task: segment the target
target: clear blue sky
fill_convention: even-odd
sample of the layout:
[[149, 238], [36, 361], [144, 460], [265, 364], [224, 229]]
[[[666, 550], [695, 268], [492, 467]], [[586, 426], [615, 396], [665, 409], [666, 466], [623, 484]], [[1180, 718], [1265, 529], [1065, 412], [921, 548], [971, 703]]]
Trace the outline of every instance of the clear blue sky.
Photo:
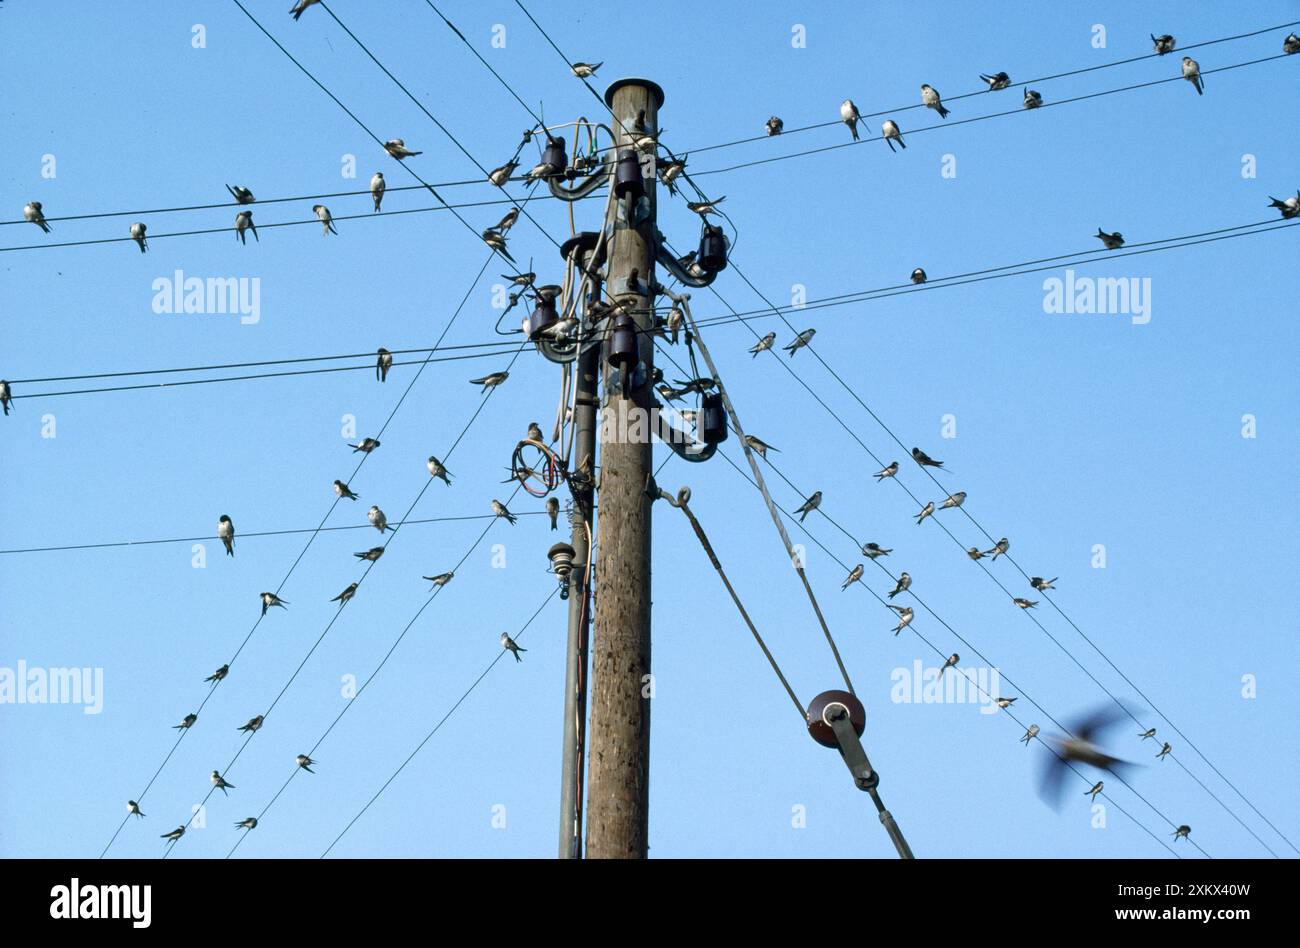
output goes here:
[[[1042, 274], [790, 316], [901, 439], [947, 461], [971, 511], [1033, 572], [1059, 577], [1057, 602], [1291, 839], [1296, 840], [1297, 610], [1295, 230], [1082, 268], [1080, 274], [1151, 278], [1152, 320], [1043, 313]], [[97, 855], [206, 688], [201, 679], [229, 658], [302, 546], [302, 536], [240, 540], [230, 560], [214, 536], [222, 512], [243, 532], [315, 526], [354, 463], [338, 431], [351, 412], [363, 437], [381, 425], [414, 370], [399, 366], [382, 386], [366, 372], [17, 402], [1, 426], [0, 548], [208, 534], [206, 569], [192, 569], [189, 544], [0, 556], [0, 665], [102, 667], [105, 708], [0, 705], [0, 855]], [[1098, 225], [1136, 242], [1269, 219], [1268, 199], [1298, 188], [1295, 57], [1207, 77], [1203, 98], [1182, 82], [925, 134], [932, 113], [899, 112], [906, 153], [875, 143], [698, 179], [741, 225], [734, 261], [778, 303], [900, 282], [918, 264], [935, 276], [1095, 247]], [[382, 169], [393, 187], [411, 180], [232, 5], [13, 3], [0, 10], [5, 220], [36, 199], [49, 215], [222, 202], [227, 181], [266, 197], [354, 190]], [[145, 256], [129, 243], [0, 254], [1, 376], [12, 379], [432, 345], [483, 259], [483, 247], [446, 213], [340, 221], [336, 239], [311, 226], [269, 229], [244, 248], [229, 233], [155, 240]], [[663, 85], [665, 139], [677, 152], [758, 133], [772, 113], [791, 127], [835, 119], [846, 95], [865, 112], [916, 102], [921, 81], [955, 97], [998, 69], [1017, 80], [1144, 54], [1152, 31], [1190, 43], [1300, 19], [1296, 3], [1081, 5], [1044, 14], [1041, 6], [826, 4], [662, 4], [643, 38], [632, 14], [575, 17], [539, 0], [530, 7], [572, 58], [604, 62], [597, 85], [632, 74]], [[893, 850], [836, 756], [808, 739], [679, 513], [655, 508], [652, 856], [886, 856]], [[1037, 758], [1011, 720], [964, 705], [891, 703], [891, 672], [934, 657], [861, 588], [840, 593], [841, 569], [813, 549], [808, 570], [868, 711], [867, 748], [883, 775], [882, 792], [919, 856], [1167, 856], [1112, 805], [1100, 831], [1074, 782], [1059, 814], [1037, 798]], [[496, 526], [317, 753], [319, 773], [295, 778], [239, 856], [317, 856], [551, 591], [544, 517]], [[552, 856], [556, 842], [565, 618], [557, 600], [524, 638], [525, 662], [503, 661], [333, 852], [353, 856]], [[1063, 721], [1105, 698], [931, 523], [915, 527], [905, 493], [867, 477], [870, 460], [771, 359], [750, 360], [751, 335], [735, 324], [706, 333], [746, 427], [780, 449], [777, 464], [859, 538], [882, 541], [936, 611]], [[228, 776], [238, 789], [209, 801], [207, 829], [183, 840], [176, 857], [222, 857], [235, 840], [234, 822], [260, 810], [340, 708], [340, 676], [366, 676], [428, 594], [420, 576], [451, 568], [483, 526], [478, 520], [403, 530]], [[111, 852], [152, 858], [238, 747], [237, 727], [271, 701], [335, 611], [329, 599], [361, 573], [351, 555], [378, 541], [369, 529], [321, 534], [282, 592], [292, 606], [265, 621]], [[723, 460], [665, 468], [664, 487], [692, 486], [695, 511], [802, 697], [838, 685], [835, 667], [758, 498]], [[334, 10], [487, 168], [507, 159], [531, 119], [424, 4], [336, 0]], [[410, 165], [429, 181], [475, 178], [478, 172], [317, 7], [295, 24], [282, 1], [249, 5], [266, 26], [372, 129], [425, 152]], [[444, 453], [482, 397], [465, 380], [504, 365], [504, 358], [429, 366], [330, 523], [360, 525], [371, 502], [397, 518], [426, 481], [424, 457]], [[427, 491], [414, 516], [484, 514], [526, 423], [552, 417], [556, 370], [526, 355], [448, 462], [456, 482]], [[513, 4], [446, 2], [445, 12], [495, 67], [553, 122], [595, 113], [597, 105]], [[1132, 785], [1217, 857], [1266, 852], [1173, 762], [1121, 724], [1110, 739], [1117, 754], [1141, 763]], [[261, 321], [154, 314], [152, 281], [179, 268], [191, 275], [261, 278]], [[1050, 100], [1177, 74], [1178, 54], [1036, 86]], [[902, 452], [805, 352], [793, 365], [886, 460]], [[0, 246], [125, 236], [129, 218], [0, 227]], [[697, 172], [848, 139], [834, 127], [693, 157]], [[1284, 31], [1194, 51], [1204, 69], [1278, 53]], [[1038, 618], [1109, 687], [1144, 707], [1045, 602]], [[478, 284], [447, 342], [491, 340], [491, 277]], [[1174, 753], [1278, 851], [1292, 854], [1180, 740]], [[551, 279], [561, 273], [550, 241], [522, 221], [510, 249]], [[153, 234], [231, 225], [233, 208], [143, 218]], [[660, 226], [678, 247], [693, 244], [698, 225], [680, 203], [664, 202]], [[952, 120], [1017, 106], [1021, 88], [952, 103]], [[1124, 787], [1113, 798], [1166, 841], [1172, 830]], [[309, 202], [253, 207], [258, 223], [311, 218]], [[738, 309], [761, 305], [732, 271], [715, 286]], [[535, 215], [553, 236], [569, 233], [565, 208], [537, 201]], [[919, 609], [915, 626], [946, 652], [966, 650]], [[808, 523], [843, 561], [862, 559], [827, 522]], [[992, 567], [1015, 594], [1040, 598], [1002, 561]], [[966, 545], [984, 542], [967, 520], [942, 514]], [[328, 200], [336, 217], [369, 209], [362, 197]], [[939, 493], [907, 463], [902, 475], [918, 494]], [[1044, 714], [1021, 698], [1016, 714], [1049, 730]], [[388, 196], [386, 211], [425, 203], [407, 191]], [[721, 304], [698, 291], [696, 315], [716, 315]], [[498, 219], [492, 207], [465, 212], [478, 228]], [[774, 476], [773, 493], [788, 508], [800, 500]], [[339, 177], [344, 154], [358, 157], [357, 179]], [[1258, 698], [1242, 698], [1242, 676], [1258, 676]], [[1090, 568], [1094, 543], [1107, 547], [1107, 568]], [[793, 24], [806, 25], [807, 49], [791, 48]], [[206, 49], [191, 48], [193, 23], [206, 26]], [[939, 437], [944, 415], [957, 417], [957, 438]], [[1092, 25], [1106, 25], [1107, 48], [1092, 48]], [[597, 223], [592, 204], [576, 210], [580, 228]], [[1257, 417], [1258, 437], [1240, 436], [1246, 413]]]

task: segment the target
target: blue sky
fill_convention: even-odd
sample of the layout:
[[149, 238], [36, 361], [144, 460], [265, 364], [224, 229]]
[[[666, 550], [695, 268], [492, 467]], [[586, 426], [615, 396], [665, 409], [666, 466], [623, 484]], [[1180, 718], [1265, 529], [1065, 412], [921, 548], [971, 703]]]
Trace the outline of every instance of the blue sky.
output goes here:
[[[1059, 578], [1056, 602], [1294, 842], [1297, 731], [1294, 477], [1300, 393], [1294, 370], [1294, 230], [1077, 268], [1079, 274], [1150, 279], [1151, 319], [1043, 312], [1045, 273], [790, 315], [796, 327], [816, 326], [816, 348], [900, 438], [949, 463], [943, 480], [1029, 571]], [[399, 366], [383, 386], [365, 372], [18, 401], [1, 427], [0, 549], [208, 534], [206, 568], [194, 569], [190, 543], [0, 557], [0, 666], [103, 668], [103, 712], [67, 705], [0, 705], [0, 855], [97, 855], [205, 692], [202, 679], [230, 657], [257, 617], [257, 592], [275, 586], [302, 549], [304, 536], [241, 539], [231, 560], [214, 536], [222, 512], [243, 532], [315, 527], [355, 463], [339, 432], [350, 414], [361, 437], [378, 430], [415, 370]], [[1300, 57], [1207, 76], [1203, 98], [1182, 82], [916, 135], [935, 115], [898, 112], [908, 150], [894, 155], [880, 142], [698, 178], [741, 228], [733, 262], [778, 304], [898, 283], [917, 265], [938, 276], [1095, 247], [1095, 229], [1120, 230], [1131, 243], [1270, 219], [1269, 199], [1300, 187], [1294, 90]], [[376, 169], [394, 186], [414, 183], [231, 4], [86, 5], [6, 3], [0, 15], [5, 221], [39, 199], [47, 216], [222, 202], [228, 182], [267, 198], [360, 189]], [[30, 378], [428, 346], [438, 337], [484, 259], [483, 247], [445, 212], [339, 222], [337, 239], [308, 226], [268, 229], [246, 247], [231, 232], [154, 240], [145, 256], [126, 243], [0, 253], [1, 377]], [[773, 113], [792, 127], [835, 119], [846, 95], [865, 113], [916, 102], [921, 81], [951, 97], [977, 89], [981, 71], [1040, 76], [1149, 53], [1151, 31], [1192, 43], [1300, 19], [1296, 3], [1077, 5], [1044, 18], [1038, 5], [1016, 4], [991, 17], [966, 5], [802, 5], [666, 3], [643, 38], [625, 16], [576, 15], [538, 1], [529, 7], [572, 58], [604, 62], [596, 88], [623, 75], [651, 77], [665, 89], [664, 140], [677, 152], [757, 134]], [[834, 754], [808, 739], [679, 512], [655, 508], [652, 856], [888, 856], [892, 848]], [[814, 547], [807, 568], [868, 713], [867, 745], [888, 803], [919, 856], [1139, 857], [1169, 854], [1111, 804], [1100, 829], [1079, 785], [1055, 812], [1035, 792], [1042, 746], [1022, 747], [1014, 722], [966, 704], [892, 702], [891, 673], [935, 657], [859, 587], [841, 593], [842, 569]], [[297, 777], [239, 851], [240, 857], [318, 856], [549, 594], [545, 517], [494, 527], [317, 753], [318, 774]], [[1106, 696], [934, 527], [896, 485], [871, 480], [872, 461], [771, 358], [750, 359], [751, 334], [733, 323], [705, 333], [745, 427], [780, 449], [776, 466], [858, 538], [880, 540], [934, 610], [1037, 699], [1015, 706], [1023, 721], [1072, 720]], [[333, 852], [353, 856], [553, 856], [556, 841], [565, 613], [555, 600], [522, 639], [525, 662], [502, 661]], [[469, 520], [403, 529], [227, 777], [238, 789], [208, 801], [207, 828], [182, 840], [174, 857], [223, 857], [235, 840], [234, 822], [261, 810], [340, 709], [342, 676], [366, 677], [428, 596], [422, 575], [452, 568], [484, 526]], [[269, 704], [335, 612], [330, 598], [361, 574], [351, 554], [378, 542], [369, 528], [320, 534], [281, 593], [292, 605], [264, 622], [110, 853], [153, 858], [239, 746], [238, 726]], [[692, 487], [695, 510], [796, 690], [806, 699], [839, 684], [835, 667], [757, 494], [718, 459], [664, 468], [662, 485]], [[336, 1], [332, 8], [486, 168], [509, 158], [530, 118], [425, 5]], [[479, 172], [318, 7], [294, 23], [282, 2], [248, 4], [267, 28], [377, 134], [425, 151], [410, 166], [431, 182], [477, 178]], [[335, 508], [330, 526], [361, 525], [372, 502], [396, 519], [426, 484], [425, 456], [445, 453], [483, 397], [465, 380], [504, 367], [505, 357], [429, 365], [351, 486], [363, 500]], [[554, 412], [555, 368], [525, 353], [448, 462], [455, 486], [431, 485], [413, 517], [486, 514], [516, 439]], [[596, 103], [512, 3], [438, 5], [515, 88], [552, 122], [596, 114]], [[1121, 724], [1108, 744], [1140, 765], [1131, 782], [1160, 814], [1108, 779], [1115, 801], [1163, 840], [1182, 822], [1211, 856], [1267, 856], [1266, 850], [1183, 771]], [[152, 282], [174, 273], [261, 279], [261, 320], [154, 313]], [[806, 352], [786, 361], [887, 461], [900, 449]], [[1048, 101], [1178, 74], [1176, 55], [1035, 85]], [[3, 247], [127, 235], [127, 217], [0, 227]], [[842, 126], [692, 157], [692, 173], [847, 140]], [[1037, 618], [1111, 690], [1170, 732], [1046, 602]], [[494, 264], [446, 336], [450, 345], [492, 341]], [[1180, 739], [1175, 755], [1278, 852], [1294, 855]], [[1278, 53], [1285, 30], [1192, 52], [1205, 70]], [[231, 226], [234, 208], [142, 217], [152, 233]], [[511, 234], [512, 253], [558, 279], [559, 254], [524, 221]], [[659, 225], [675, 246], [693, 245], [698, 225], [680, 202], [663, 201]], [[1021, 88], [951, 103], [953, 121], [1018, 105]], [[815, 514], [808, 525], [841, 561], [861, 560], [849, 540]], [[714, 287], [738, 310], [762, 305], [732, 269]], [[311, 218], [307, 202], [253, 207], [258, 224]], [[552, 236], [568, 235], [567, 209], [539, 200], [530, 209]], [[946, 653], [965, 648], [920, 609], [914, 626]], [[1041, 598], [1002, 560], [990, 567], [1015, 594]], [[904, 459], [902, 479], [925, 500], [943, 496]], [[968, 520], [943, 515], [964, 545], [985, 543]], [[365, 196], [328, 200], [336, 217], [369, 210]], [[708, 291], [697, 291], [698, 318], [726, 312]], [[772, 475], [773, 496], [788, 509], [802, 499]], [[499, 207], [463, 211], [477, 228], [495, 222]], [[459, 201], [496, 197], [487, 186], [454, 189]], [[395, 191], [385, 211], [428, 203]], [[595, 204], [575, 209], [579, 228], [596, 226]]]

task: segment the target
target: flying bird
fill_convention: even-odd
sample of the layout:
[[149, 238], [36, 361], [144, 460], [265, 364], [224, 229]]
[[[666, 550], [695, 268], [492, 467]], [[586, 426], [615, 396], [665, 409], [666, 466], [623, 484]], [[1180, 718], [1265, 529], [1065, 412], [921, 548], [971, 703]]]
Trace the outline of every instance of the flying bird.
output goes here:
[[942, 677], [947, 668], [956, 666], [960, 659], [959, 654], [955, 653], [951, 654], [941, 668], [937, 680]]
[[860, 137], [857, 130], [857, 124], [861, 117], [858, 109], [851, 99], [847, 99], [840, 105], [840, 112], [841, 120], [849, 129], [852, 135], [853, 141], [858, 141]]
[[783, 350], [789, 352], [791, 358], [799, 349], [809, 345], [816, 332], [816, 328], [809, 328], [799, 333], [790, 344], [783, 346]]
[[242, 828], [248, 830], [255, 828], [258, 824], [258, 818], [250, 816], [241, 821], [235, 823], [236, 828]]
[[241, 243], [246, 245], [246, 240], [247, 232], [251, 230], [255, 238], [255, 241], [260, 242], [255, 225], [253, 222], [251, 211], [242, 211], [237, 214], [235, 225], [237, 236]]
[[492, 170], [488, 176], [488, 181], [495, 186], [503, 188], [509, 181], [518, 167], [518, 163], [515, 159]]
[[380, 212], [383, 198], [386, 188], [386, 184], [382, 172], [375, 172], [370, 182], [370, 192], [373, 199], [375, 212]]
[[490, 389], [499, 385], [505, 381], [509, 375], [508, 371], [495, 372], [480, 378], [469, 380], [470, 384], [482, 385], [482, 392], [486, 392]]
[[204, 679], [205, 682], [218, 682], [225, 679], [228, 675], [229, 671], [229, 664], [223, 664], [211, 675]]
[[589, 78], [595, 76], [599, 68], [603, 65], [603, 61], [593, 64], [582, 62], [576, 62], [571, 65], [571, 70], [573, 75], [581, 79]]
[[1024, 598], [1014, 597], [1012, 601], [1017, 606], [1023, 610], [1025, 610], [1036, 607], [1039, 601], [1032, 601]]
[[312, 210], [323, 226], [323, 235], [326, 236], [333, 234], [338, 235], [332, 224], [332, 216], [329, 210], [325, 205], [313, 205]]
[[262, 615], [264, 616], [270, 607], [276, 607], [287, 608], [287, 603], [283, 600], [274, 592], [263, 592], [259, 594], [262, 604]]
[[217, 532], [229, 556], [233, 556], [234, 530], [233, 523], [228, 515], [223, 514], [219, 519]]
[[917, 267], [913, 270], [910, 277], [912, 283], [917, 285], [926, 283], [928, 278], [925, 269]]
[[925, 519], [933, 514], [935, 510], [935, 505], [933, 501], [929, 501], [918, 514], [915, 515], [917, 523], [919, 526], [923, 521]]
[[939, 509], [947, 509], [959, 507], [963, 504], [967, 495], [963, 490], [949, 495], [940, 505]]
[[921, 94], [922, 102], [925, 106], [934, 110], [944, 119], [948, 116], [949, 112], [942, 104], [939, 92], [927, 84], [921, 84]]
[[145, 224], [141, 222], [137, 222], [130, 225], [130, 234], [132, 239], [136, 241], [142, 253], [147, 252], [147, 245], [146, 236], [147, 228]]
[[500, 641], [502, 648], [511, 652], [518, 663], [522, 661], [519, 653], [527, 650], [519, 646], [508, 634], [503, 632], [500, 637]]
[[800, 514], [800, 522], [802, 523], [808, 514], [819, 507], [822, 499], [822, 492], [818, 490], [804, 501], [802, 505], [793, 512]]
[[862, 554], [873, 560], [879, 557], [889, 555], [893, 549], [882, 548], [878, 543], [872, 542], [868, 542], [863, 545], [862, 550]]
[[454, 578], [454, 572], [448, 572], [438, 574], [434, 576], [424, 576], [423, 578], [433, 583], [435, 587], [440, 587], [444, 586]]
[[999, 555], [1005, 554], [1009, 549], [1009, 541], [1005, 536], [996, 543], [994, 547], [989, 550], [984, 552], [984, 555], [989, 555], [995, 561]]
[[910, 607], [888, 606], [899, 614], [899, 621], [896, 627], [892, 630], [895, 635], [899, 634], [903, 629], [909, 625], [914, 617], [914, 610]]
[[354, 597], [358, 587], [359, 583], [353, 582], [337, 596], [329, 601], [336, 601], [340, 603], [340, 608]]
[[436, 457], [431, 455], [428, 459], [426, 465], [431, 477], [435, 477], [441, 479], [450, 487], [450, 474], [440, 460]]
[[764, 442], [755, 436], [751, 435], [746, 435], [744, 439], [746, 445], [756, 452], [765, 459], [768, 450], [776, 451], [780, 453], [778, 449]]
[[367, 437], [357, 444], [349, 444], [348, 446], [354, 449], [354, 453], [359, 452], [369, 454], [379, 447], [381, 443], [378, 439]]
[[893, 477], [897, 474], [899, 467], [899, 462], [895, 460], [874, 475], [878, 482], [883, 481], [884, 479]]
[[905, 149], [906, 146], [902, 138], [900, 129], [894, 120], [890, 119], [882, 123], [882, 136], [886, 141], [892, 152], [896, 151], [893, 142], [897, 141], [900, 147]]
[[1011, 81], [1009, 75], [1005, 72], [998, 72], [991, 75], [980, 74], [980, 78], [987, 83], [989, 87], [989, 91], [997, 91], [1005, 89], [1011, 85]]
[[1030, 582], [1031, 587], [1040, 592], [1049, 590], [1055, 588], [1053, 584], [1055, 583], [1057, 578], [1047, 579], [1046, 580], [1041, 577], [1031, 577]]
[[143, 819], [146, 815], [142, 813], [138, 803], [133, 800], [128, 800], [128, 812], [137, 816]]
[[180, 724], [173, 726], [173, 729], [182, 729], [182, 730], [190, 728], [197, 720], [197, 713], [190, 713], [184, 718]]
[[916, 447], [912, 448], [912, 457], [919, 465], [940, 468], [944, 465], [943, 461], [934, 460], [923, 451]]
[[264, 715], [257, 715], [249, 720], [245, 725], [236, 730], [252, 733], [255, 732], [261, 728], [264, 720]]
[[551, 530], [554, 531], [557, 529], [559, 509], [560, 509], [558, 499], [554, 497], [548, 497], [546, 503], [546, 511], [549, 517]]
[[853, 567], [842, 584], [842, 591], [847, 590], [848, 587], [859, 580], [863, 574], [864, 570], [864, 565], [860, 563]]
[[233, 186], [226, 184], [227, 189], [238, 204], [243, 205], [254, 203], [256, 199], [250, 189], [240, 186]]
[[1117, 707], [1106, 706], [1090, 714], [1067, 730], [1075, 736], [1056, 736], [1051, 739], [1055, 753], [1046, 757], [1040, 788], [1041, 795], [1053, 806], [1059, 805], [1063, 779], [1071, 764], [1080, 763], [1120, 775], [1121, 770], [1127, 763], [1104, 752], [1096, 745], [1099, 735], [1123, 716], [1124, 712]]
[[223, 794], [228, 796], [228, 789], [235, 789], [236, 786], [227, 782], [217, 770], [213, 770], [210, 779], [214, 787], [222, 790]]
[[384, 143], [385, 150], [393, 157], [399, 160], [403, 160], [409, 157], [420, 155], [423, 151], [414, 151], [407, 149], [402, 139], [393, 139]]
[[1184, 56], [1182, 60], [1182, 76], [1193, 85], [1199, 95], [1203, 95], [1203, 80], [1200, 73], [1199, 63], [1189, 57]]
[[1174, 50], [1176, 43], [1175, 37], [1169, 34], [1164, 34], [1158, 37], [1149, 33], [1155, 52], [1159, 55], [1164, 55]]
[[382, 546], [372, 547], [369, 551], [353, 553], [356, 558], [370, 562], [377, 562], [383, 554], [386, 549]]
[[381, 347], [377, 350], [376, 379], [382, 382], [386, 382], [387, 375], [393, 364], [393, 356], [391, 352], [385, 348]]
[[389, 527], [388, 522], [384, 513], [377, 505], [372, 505], [367, 514], [367, 518], [370, 524], [383, 534]]
[[777, 336], [774, 331], [766, 334], [752, 347], [748, 351], [755, 357], [762, 352], [771, 349]]
[[1034, 109], [1039, 108], [1042, 104], [1042, 98], [1041, 93], [1027, 88], [1024, 89], [1023, 107], [1027, 109]]
[[782, 119], [776, 116], [772, 116], [767, 120], [766, 125], [767, 134], [769, 137], [779, 135], [783, 132], [784, 124]]
[[491, 502], [491, 507], [494, 514], [499, 518], [505, 519], [510, 525], [514, 525], [517, 521], [517, 517], [509, 512], [505, 504], [494, 498]]
[[296, 0], [296, 2], [289, 12], [292, 14], [295, 21], [299, 20], [305, 10], [320, 0]]
[[310, 773], [316, 773], [310, 767], [317, 762], [308, 755], [306, 754], [297, 754], [296, 759], [297, 765], [302, 769]]
[[889, 600], [893, 598], [910, 587], [912, 580], [910, 576], [907, 572], [902, 572], [896, 582], [894, 589], [888, 595]]

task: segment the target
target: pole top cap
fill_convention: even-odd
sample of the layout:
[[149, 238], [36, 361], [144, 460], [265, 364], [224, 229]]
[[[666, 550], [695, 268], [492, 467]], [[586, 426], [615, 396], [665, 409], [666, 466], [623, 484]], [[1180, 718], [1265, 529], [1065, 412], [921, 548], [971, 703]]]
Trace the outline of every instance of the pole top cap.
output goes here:
[[647, 88], [655, 102], [656, 109], [661, 108], [666, 98], [661, 87], [653, 81], [639, 78], [622, 78], [609, 85], [605, 93], [604, 98], [606, 105], [611, 108], [613, 107], [613, 97], [616, 92], [626, 86], [643, 86]]

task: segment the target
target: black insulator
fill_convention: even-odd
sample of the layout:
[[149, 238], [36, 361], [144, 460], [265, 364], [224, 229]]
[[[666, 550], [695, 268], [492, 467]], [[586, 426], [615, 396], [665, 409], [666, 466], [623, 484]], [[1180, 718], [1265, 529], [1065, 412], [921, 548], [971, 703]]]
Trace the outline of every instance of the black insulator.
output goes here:
[[639, 157], [634, 150], [625, 150], [619, 153], [616, 169], [614, 190], [616, 195], [621, 198], [630, 194], [633, 198], [640, 198], [645, 192]]
[[717, 444], [726, 440], [728, 436], [727, 416], [721, 394], [714, 393], [703, 396], [702, 407], [699, 418], [699, 429], [702, 441], [707, 444]]
[[727, 264], [727, 242], [722, 227], [705, 223], [701, 238], [696, 261], [703, 271], [710, 273], [715, 273], [724, 269]]
[[560, 172], [568, 167], [568, 158], [565, 148], [565, 141], [561, 138], [548, 136], [547, 144], [543, 152], [542, 163], [550, 166]]
[[558, 320], [556, 298], [560, 291], [561, 287], [553, 286], [538, 287], [536, 306], [528, 320], [528, 337], [530, 341], [536, 341], [544, 331], [555, 325]]
[[608, 357], [609, 364], [629, 374], [639, 361], [639, 351], [635, 321], [630, 314], [622, 313], [615, 318], [610, 339]]

